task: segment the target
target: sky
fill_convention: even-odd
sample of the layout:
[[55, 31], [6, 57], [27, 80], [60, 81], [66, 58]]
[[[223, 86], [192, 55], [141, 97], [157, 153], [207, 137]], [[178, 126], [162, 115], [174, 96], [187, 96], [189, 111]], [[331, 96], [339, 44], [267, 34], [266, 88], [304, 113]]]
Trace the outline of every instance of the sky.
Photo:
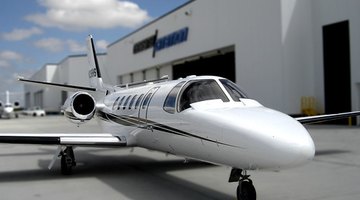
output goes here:
[[69, 55], [76, 55], [86, 53], [85, 40], [88, 34], [92, 34], [96, 43], [97, 52], [106, 52], [106, 47], [122, 37], [132, 32], [143, 25], [182, 5], [189, 0], [24, 0], [2, 0], [0, 9], [0, 100], [5, 100], [5, 91], [8, 90], [12, 92], [11, 99], [23, 98], [23, 84], [16, 81], [18, 76], [29, 77], [47, 63], [58, 63]]

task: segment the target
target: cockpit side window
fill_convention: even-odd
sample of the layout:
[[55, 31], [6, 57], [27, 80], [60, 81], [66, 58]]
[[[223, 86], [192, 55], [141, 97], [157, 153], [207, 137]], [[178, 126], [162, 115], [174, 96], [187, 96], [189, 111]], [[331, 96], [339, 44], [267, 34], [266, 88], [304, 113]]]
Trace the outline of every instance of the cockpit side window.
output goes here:
[[179, 98], [179, 103], [178, 108], [179, 112], [180, 112], [188, 108], [190, 108], [190, 104], [202, 101], [217, 99], [219, 99], [223, 101], [224, 102], [229, 102], [229, 100], [223, 91], [215, 80], [210, 79], [208, 80], [196, 80], [188, 82], [184, 87], [184, 88]]
[[163, 109], [167, 112], [173, 114], [175, 113], [176, 101], [177, 96], [181, 87], [182, 87], [185, 82], [186, 81], [181, 81], [183, 82], [178, 83], [169, 93], [164, 102]]
[[248, 98], [246, 94], [238, 88], [238, 86], [234, 83], [226, 79], [220, 79], [220, 81], [224, 87], [230, 95], [233, 100], [239, 102], [240, 100], [240, 98]]

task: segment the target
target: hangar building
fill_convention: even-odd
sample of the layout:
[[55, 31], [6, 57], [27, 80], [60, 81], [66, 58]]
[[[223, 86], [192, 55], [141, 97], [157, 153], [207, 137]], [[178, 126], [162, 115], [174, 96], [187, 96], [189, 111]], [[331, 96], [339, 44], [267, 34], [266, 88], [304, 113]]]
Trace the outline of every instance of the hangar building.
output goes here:
[[[315, 108], [318, 113], [332, 113], [359, 109], [360, 83], [360, 19], [360, 1], [354, 0], [273, 0], [269, 1], [257, 0], [229, 0], [225, 1], [211, 0], [195, 0], [187, 3], [173, 10], [114, 42], [108, 46], [107, 54], [104, 62], [108, 77], [104, 77], [104, 81], [115, 84], [134, 82], [159, 78], [164, 75], [168, 75], [173, 79], [190, 75], [217, 75], [229, 78], [238, 84], [252, 97], [258, 100], [266, 106], [274, 108], [289, 114], [301, 114], [301, 97], [308, 96], [314, 97], [318, 103]], [[80, 66], [70, 66], [69, 70], [79, 71]], [[64, 79], [59, 82], [69, 82]]]
[[[31, 80], [35, 80], [58, 83], [72, 85], [87, 86], [89, 85], [88, 74], [88, 60], [86, 55], [73, 55], [67, 57], [57, 64], [45, 64], [43, 67], [30, 77]], [[62, 91], [60, 89], [44, 87], [39, 86], [35, 85], [25, 84], [24, 88], [25, 94], [25, 107], [28, 108], [35, 106], [39, 106], [44, 109], [47, 113], [59, 113], [63, 104], [68, 97], [70, 92]], [[98, 54], [98, 61], [100, 65], [103, 65], [106, 54]]]

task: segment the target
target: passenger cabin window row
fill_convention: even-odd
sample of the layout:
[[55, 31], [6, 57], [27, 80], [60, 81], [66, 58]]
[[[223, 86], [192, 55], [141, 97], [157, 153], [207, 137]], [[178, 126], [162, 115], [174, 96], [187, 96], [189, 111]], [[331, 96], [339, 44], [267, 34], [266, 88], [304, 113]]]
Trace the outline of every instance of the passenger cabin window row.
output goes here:
[[[144, 96], [144, 94], [139, 95], [141, 96], [137, 95], [131, 95], [127, 96], [117, 97], [113, 105], [112, 109], [115, 110], [127, 110], [125, 109], [131, 110], [133, 107], [135, 110], [138, 109], [141, 102]], [[147, 95], [148, 98], [148, 96], [150, 97], [152, 95]], [[145, 102], [144, 103], [146, 106]]]

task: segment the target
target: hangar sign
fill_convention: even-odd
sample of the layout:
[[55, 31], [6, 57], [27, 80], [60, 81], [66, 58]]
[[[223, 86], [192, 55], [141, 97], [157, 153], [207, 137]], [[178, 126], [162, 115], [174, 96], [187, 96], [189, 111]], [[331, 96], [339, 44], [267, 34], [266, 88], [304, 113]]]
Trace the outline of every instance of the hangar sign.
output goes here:
[[170, 47], [186, 41], [187, 40], [188, 32], [188, 27], [181, 29], [156, 40], [154, 48], [155, 51], [159, 51], [163, 49], [168, 48]]
[[154, 35], [149, 37], [134, 44], [133, 49], [133, 53], [135, 54], [150, 48], [154, 46], [154, 44], [156, 41], [156, 34]]
[[157, 30], [155, 34], [155, 35], [149, 37], [134, 44], [133, 49], [133, 53], [135, 54], [141, 52], [150, 48], [153, 47], [153, 51], [154, 53], [161, 50], [174, 46], [183, 42], [187, 41], [188, 33], [188, 27], [186, 27], [179, 30], [173, 32], [160, 38], [157, 38]]

